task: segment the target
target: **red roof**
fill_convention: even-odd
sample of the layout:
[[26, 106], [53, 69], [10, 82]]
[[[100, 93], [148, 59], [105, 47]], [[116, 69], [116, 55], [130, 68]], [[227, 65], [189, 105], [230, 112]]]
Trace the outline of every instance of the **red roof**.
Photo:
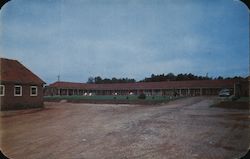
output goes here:
[[145, 82], [127, 83], [123, 83], [103, 84], [89, 84], [83, 83], [63, 82], [56, 82], [49, 85], [49, 87], [64, 88], [76, 89], [95, 90], [126, 90], [155, 89], [165, 89], [192, 88], [233, 88], [234, 86], [235, 81], [233, 80], [194, 80], [190, 81], [174, 81], [154, 82]]
[[27, 83], [34, 84], [45, 84], [45, 82], [33, 73], [23, 65], [19, 62], [16, 60], [7, 59], [3, 58], [0, 58], [0, 81], [9, 82], [22, 83], [29, 84]]
[[59, 81], [61, 82], [55, 82], [49, 85], [49, 87], [53, 87], [64, 88], [86, 88], [84, 86], [85, 84], [84, 83], [80, 83], [68, 82], [63, 82]]

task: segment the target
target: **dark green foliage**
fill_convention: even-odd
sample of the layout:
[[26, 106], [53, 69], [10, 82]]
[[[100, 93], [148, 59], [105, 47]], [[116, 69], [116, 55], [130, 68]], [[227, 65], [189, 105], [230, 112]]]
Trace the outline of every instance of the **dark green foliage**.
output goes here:
[[193, 80], [212, 80], [212, 78], [205, 76], [197, 76], [190, 73], [188, 74], [181, 74], [183, 73], [176, 75], [173, 74], [173, 73], [169, 73], [165, 75], [165, 74], [156, 75], [152, 74], [151, 77], [147, 78], [147, 77], [143, 80], [139, 81], [142, 82], [152, 82], [169, 81], [176, 81]]
[[138, 97], [138, 99], [146, 99], [146, 95], [143, 93], [141, 93]]
[[[230, 77], [224, 77], [220, 76], [216, 77], [208, 77], [208, 73], [204, 76], [198, 76], [191, 73], [187, 73], [183, 74], [181, 73], [177, 75], [176, 75], [172, 73], [164, 74], [165, 73], [158, 75], [153, 74], [149, 77], [146, 77], [142, 80], [138, 82], [151, 82], [170, 81], [179, 81], [198, 80], [224, 80], [222, 79], [231, 80], [229, 79], [240, 80], [247, 79], [247, 77], [245, 78], [240, 76]], [[114, 77], [110, 79], [109, 78], [105, 78], [103, 79], [99, 76], [95, 77], [89, 77], [87, 83], [103, 84], [110, 83], [135, 83], [136, 81], [135, 79], [125, 78], [116, 78]]]
[[117, 78], [113, 77], [112, 79], [106, 78], [103, 79], [99, 76], [95, 77], [89, 77], [87, 83], [103, 84], [112, 83], [133, 83], [137, 81], [135, 79], [123, 78]]
[[93, 77], [89, 77], [87, 83], [94, 83], [94, 78]]
[[231, 98], [233, 102], [234, 101], [235, 101], [239, 99], [239, 97], [238, 96], [234, 96]]

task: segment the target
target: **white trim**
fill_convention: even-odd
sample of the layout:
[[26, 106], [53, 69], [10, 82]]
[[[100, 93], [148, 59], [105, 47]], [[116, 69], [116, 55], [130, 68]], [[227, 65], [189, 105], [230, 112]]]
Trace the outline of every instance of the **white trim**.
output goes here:
[[[14, 96], [22, 96], [22, 86], [20, 85], [15, 85], [14, 88]], [[16, 88], [20, 88], [20, 94], [16, 94]]]
[[[36, 86], [30, 86], [30, 96], [37, 96], [38, 94], [38, 87]], [[35, 94], [32, 94], [32, 89], [35, 88], [36, 90]]]
[[1, 88], [2, 86], [3, 90], [3, 94], [0, 94], [0, 96], [5, 96], [5, 85], [0, 85]]

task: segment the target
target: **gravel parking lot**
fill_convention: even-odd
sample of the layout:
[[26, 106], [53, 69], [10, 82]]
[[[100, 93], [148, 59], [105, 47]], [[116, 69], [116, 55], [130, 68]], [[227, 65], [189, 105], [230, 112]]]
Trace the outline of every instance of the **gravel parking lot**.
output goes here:
[[172, 101], [166, 104], [154, 105], [99, 104], [67, 103], [62, 102], [55, 103], [51, 102], [45, 103], [45, 109], [24, 110], [12, 112], [1, 112], [0, 124], [1, 150], [8, 156], [13, 159], [95, 159], [103, 158], [108, 159], [112, 158], [117, 159], [136, 158], [143, 159], [174, 159], [179, 158], [196, 159], [233, 159], [243, 155], [249, 147], [250, 139], [250, 119], [248, 110], [226, 109], [210, 107], [218, 99], [215, 97], [191, 97]]

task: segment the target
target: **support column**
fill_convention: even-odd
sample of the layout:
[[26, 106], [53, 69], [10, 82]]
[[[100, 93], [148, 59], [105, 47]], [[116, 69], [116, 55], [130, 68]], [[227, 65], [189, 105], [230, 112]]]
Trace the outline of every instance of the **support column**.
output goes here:
[[234, 96], [236, 96], [236, 84], [234, 82]]

